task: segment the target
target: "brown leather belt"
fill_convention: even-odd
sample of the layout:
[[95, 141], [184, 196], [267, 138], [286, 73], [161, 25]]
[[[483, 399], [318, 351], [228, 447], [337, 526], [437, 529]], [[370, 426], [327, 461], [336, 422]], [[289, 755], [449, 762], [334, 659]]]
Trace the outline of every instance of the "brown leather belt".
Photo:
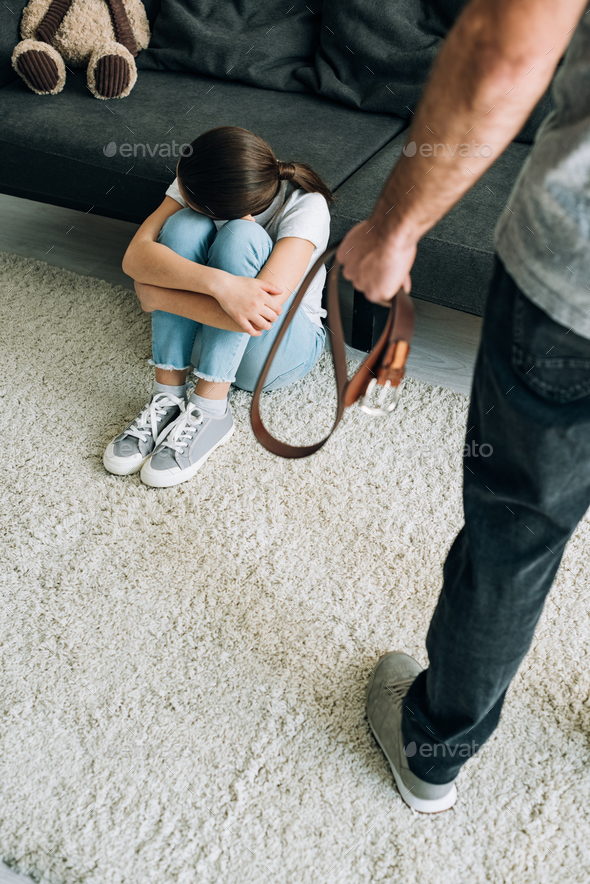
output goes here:
[[[280, 343], [312, 280], [322, 265], [334, 255], [340, 246], [340, 241], [323, 253], [314, 264], [303, 281], [289, 312], [279, 330], [257, 382], [251, 405], [251, 421], [253, 430], [259, 442], [269, 451], [284, 458], [308, 457], [322, 447], [337, 427], [345, 409], [364, 397], [360, 407], [369, 415], [386, 415], [391, 413], [397, 404], [414, 329], [414, 307], [410, 296], [401, 288], [391, 300], [388, 320], [380, 338], [354, 375], [348, 380], [345, 347], [338, 292], [338, 276], [341, 266], [336, 258], [328, 274], [326, 327], [331, 337], [331, 346], [337, 389], [337, 414], [332, 428], [326, 437], [316, 444], [298, 447], [290, 445], [274, 438], [263, 425], [259, 409], [260, 396], [269, 370]], [[371, 405], [371, 396], [378, 385], [381, 389], [377, 407]], [[383, 407], [390, 387], [394, 392], [393, 400]]]

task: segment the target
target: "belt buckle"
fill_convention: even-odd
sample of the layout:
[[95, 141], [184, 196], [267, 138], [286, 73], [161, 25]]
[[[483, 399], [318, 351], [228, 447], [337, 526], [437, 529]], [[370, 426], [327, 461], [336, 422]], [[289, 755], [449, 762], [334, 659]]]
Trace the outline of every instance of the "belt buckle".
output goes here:
[[401, 393], [401, 383], [393, 388], [394, 393], [388, 405], [383, 407], [388, 395], [388, 390], [392, 386], [389, 379], [382, 385], [382, 389], [377, 400], [377, 407], [371, 406], [370, 401], [372, 392], [377, 384], [377, 378], [372, 378], [367, 387], [363, 398], [360, 404], [362, 411], [367, 414], [375, 417], [380, 416], [386, 416], [392, 413], [399, 401]]

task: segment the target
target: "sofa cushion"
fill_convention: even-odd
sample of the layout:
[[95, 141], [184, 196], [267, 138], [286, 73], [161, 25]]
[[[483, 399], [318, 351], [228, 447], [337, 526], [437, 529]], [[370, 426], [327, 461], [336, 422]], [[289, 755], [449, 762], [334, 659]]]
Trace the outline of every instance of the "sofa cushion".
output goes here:
[[[482, 315], [492, 266], [494, 253], [493, 234], [496, 223], [505, 206], [515, 180], [530, 149], [528, 145], [513, 142], [454, 208], [429, 231], [420, 241], [412, 274], [412, 294], [419, 298], [477, 315]], [[402, 133], [383, 148], [336, 191], [337, 201], [332, 210], [330, 245], [338, 241], [357, 223], [369, 217], [385, 183], [404, 146], [406, 135]], [[342, 293], [346, 301], [350, 301], [350, 284], [340, 276]]]
[[323, 0], [321, 35], [314, 66], [303, 68], [297, 72], [297, 78], [319, 94], [364, 110], [393, 113], [406, 119], [410, 119], [433, 61], [445, 36], [464, 4], [464, 0], [399, 0], [387, 4], [380, 0]]
[[88, 92], [85, 71], [75, 70], [68, 74], [64, 90], [56, 96], [37, 96], [19, 79], [0, 90], [0, 191], [86, 210], [132, 221], [141, 221], [162, 202], [166, 188], [174, 179], [180, 144], [193, 141], [200, 133], [220, 125], [239, 125], [254, 131], [270, 143], [279, 159], [307, 161], [332, 189], [339, 185], [403, 128], [404, 122], [389, 115], [371, 115], [315, 96], [260, 89], [242, 84], [195, 75], [142, 71], [131, 94], [123, 100], [97, 101]]
[[141, 54], [137, 61], [138, 69], [179, 71], [205, 74], [226, 80], [235, 80], [263, 88], [299, 92], [311, 91], [295, 78], [296, 72], [312, 64], [319, 37], [321, 0], [314, 0], [307, 6], [303, 4], [289, 8], [270, 2], [262, 3], [258, 0], [161, 0], [161, 8], [154, 26], [150, 47]]

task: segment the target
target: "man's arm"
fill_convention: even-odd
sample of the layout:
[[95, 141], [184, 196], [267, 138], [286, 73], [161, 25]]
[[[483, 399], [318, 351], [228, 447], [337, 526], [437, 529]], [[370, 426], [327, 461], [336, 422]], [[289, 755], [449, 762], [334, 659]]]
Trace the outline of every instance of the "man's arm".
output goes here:
[[409, 291], [409, 275], [420, 237], [436, 224], [493, 163], [519, 131], [546, 88], [584, 10], [587, 0], [569, 0], [559, 3], [549, 0], [471, 0], [454, 25], [441, 49], [412, 121], [406, 144], [416, 143], [416, 152], [413, 156], [401, 154], [368, 220], [357, 225], [347, 234], [336, 254], [346, 278], [373, 303], [388, 303], [402, 285]]

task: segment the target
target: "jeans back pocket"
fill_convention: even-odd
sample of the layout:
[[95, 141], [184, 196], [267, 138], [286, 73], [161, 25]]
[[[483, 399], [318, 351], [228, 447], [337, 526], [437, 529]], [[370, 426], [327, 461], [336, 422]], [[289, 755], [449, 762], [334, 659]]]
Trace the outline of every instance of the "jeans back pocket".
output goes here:
[[590, 394], [590, 340], [575, 334], [553, 320], [518, 289], [515, 298], [513, 318], [511, 361], [513, 369], [535, 392], [546, 400], [558, 403], [572, 402]]

